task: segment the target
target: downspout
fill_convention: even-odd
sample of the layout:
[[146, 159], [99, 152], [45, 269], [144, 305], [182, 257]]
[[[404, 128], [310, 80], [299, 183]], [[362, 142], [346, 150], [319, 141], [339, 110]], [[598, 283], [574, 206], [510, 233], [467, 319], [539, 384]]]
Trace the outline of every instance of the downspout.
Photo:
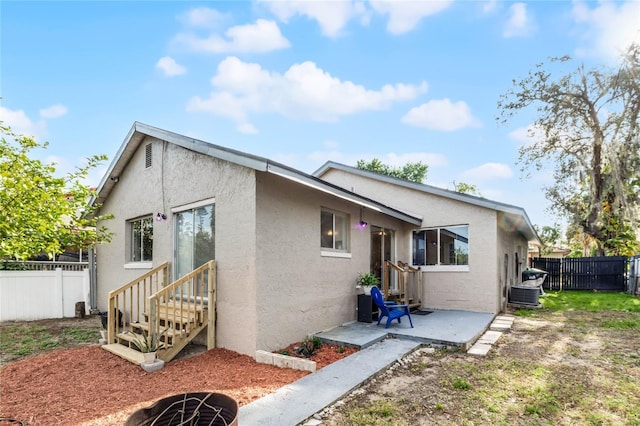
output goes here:
[[95, 247], [90, 247], [92, 248], [88, 250], [89, 274], [90, 285], [89, 298], [91, 308], [89, 313], [93, 315], [99, 313], [98, 305], [97, 300], [97, 277], [96, 270], [97, 266], [95, 260]]

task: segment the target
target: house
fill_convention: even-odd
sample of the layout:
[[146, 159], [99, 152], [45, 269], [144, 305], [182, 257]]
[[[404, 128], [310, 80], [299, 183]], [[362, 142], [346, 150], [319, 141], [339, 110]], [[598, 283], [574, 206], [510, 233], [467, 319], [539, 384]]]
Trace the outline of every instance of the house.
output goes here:
[[[216, 259], [216, 346], [254, 356], [256, 349], [277, 350], [308, 335], [356, 319], [355, 281], [358, 274], [370, 270], [370, 231], [359, 225], [363, 214], [371, 224], [397, 231], [404, 239], [421, 223], [421, 219], [270, 160], [236, 151], [136, 122], [125, 139], [97, 190], [101, 214], [114, 214], [114, 219], [103, 222], [113, 233], [112, 242], [97, 247], [97, 291], [100, 311], [108, 311], [109, 293], [169, 261], [168, 282], [175, 280], [211, 259]], [[137, 305], [126, 300], [118, 309], [129, 310]], [[399, 251], [405, 257], [408, 246]]]
[[[133, 301], [133, 288], [150, 288], [149, 282], [173, 283], [174, 293], [162, 299], [209, 303], [214, 296], [215, 312], [209, 309], [208, 338], [215, 332], [215, 345], [253, 356], [256, 350], [277, 350], [310, 334], [356, 319], [355, 280], [359, 273], [373, 271], [389, 280], [396, 291], [400, 274], [386, 271], [385, 261], [404, 262], [423, 268], [424, 308], [461, 309], [498, 313], [504, 305], [505, 286], [518, 281], [528, 242], [537, 238], [523, 209], [474, 197], [377, 175], [329, 162], [313, 176], [272, 161], [136, 122], [129, 132], [97, 189], [100, 214], [113, 214], [114, 219], [103, 222], [113, 233], [112, 242], [97, 247], [97, 296], [100, 311], [124, 310], [125, 322], [135, 323], [150, 301]], [[178, 293], [210, 259], [215, 259], [215, 272], [199, 272], [197, 280], [208, 282], [210, 292], [215, 278], [215, 293]], [[179, 307], [169, 322], [178, 323], [186, 316]], [[187, 334], [186, 327], [174, 330], [177, 336]], [[116, 291], [122, 292], [122, 300], [113, 298]], [[207, 324], [192, 329], [194, 335]], [[109, 343], [117, 337], [109, 334]]]
[[506, 307], [509, 286], [522, 282], [521, 272], [526, 266], [529, 243], [539, 244], [539, 239], [524, 209], [478, 197], [382, 175], [333, 162], [327, 162], [312, 175], [364, 196], [373, 197], [378, 201], [422, 219], [422, 223], [406, 235], [396, 234], [396, 255], [415, 267], [420, 267], [423, 275], [423, 307], [437, 309], [454, 309], [498, 313]]

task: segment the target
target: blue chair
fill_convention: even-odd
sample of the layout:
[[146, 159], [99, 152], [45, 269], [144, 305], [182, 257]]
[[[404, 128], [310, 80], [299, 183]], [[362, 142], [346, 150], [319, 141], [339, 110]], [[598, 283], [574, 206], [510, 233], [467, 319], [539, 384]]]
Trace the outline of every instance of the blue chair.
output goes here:
[[387, 319], [385, 328], [389, 328], [390, 323], [396, 318], [400, 324], [401, 322], [401, 317], [407, 316], [410, 322], [411, 328], [413, 328], [412, 320], [410, 314], [408, 305], [399, 305], [392, 302], [385, 302], [379, 289], [374, 285], [371, 290], [371, 295], [375, 304], [379, 308], [380, 312], [377, 325], [379, 325], [382, 318], [386, 316]]

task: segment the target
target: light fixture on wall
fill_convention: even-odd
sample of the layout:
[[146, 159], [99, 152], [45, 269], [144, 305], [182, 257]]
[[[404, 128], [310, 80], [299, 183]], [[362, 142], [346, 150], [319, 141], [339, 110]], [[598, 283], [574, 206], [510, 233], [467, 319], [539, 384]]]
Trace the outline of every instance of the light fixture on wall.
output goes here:
[[362, 229], [366, 229], [368, 224], [367, 222], [363, 220], [363, 207], [361, 207], [360, 210], [360, 221], [358, 225], [359, 228]]
[[159, 222], [163, 221], [167, 219], [167, 216], [163, 213], [157, 213], [156, 217], [156, 221], [160, 221]]

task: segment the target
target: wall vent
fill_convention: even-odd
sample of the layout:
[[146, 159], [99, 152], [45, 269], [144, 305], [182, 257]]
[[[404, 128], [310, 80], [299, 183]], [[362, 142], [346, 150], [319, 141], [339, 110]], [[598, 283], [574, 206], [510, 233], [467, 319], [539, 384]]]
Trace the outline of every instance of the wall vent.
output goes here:
[[145, 167], [148, 168], [152, 166], [152, 144], [147, 144], [145, 147]]

